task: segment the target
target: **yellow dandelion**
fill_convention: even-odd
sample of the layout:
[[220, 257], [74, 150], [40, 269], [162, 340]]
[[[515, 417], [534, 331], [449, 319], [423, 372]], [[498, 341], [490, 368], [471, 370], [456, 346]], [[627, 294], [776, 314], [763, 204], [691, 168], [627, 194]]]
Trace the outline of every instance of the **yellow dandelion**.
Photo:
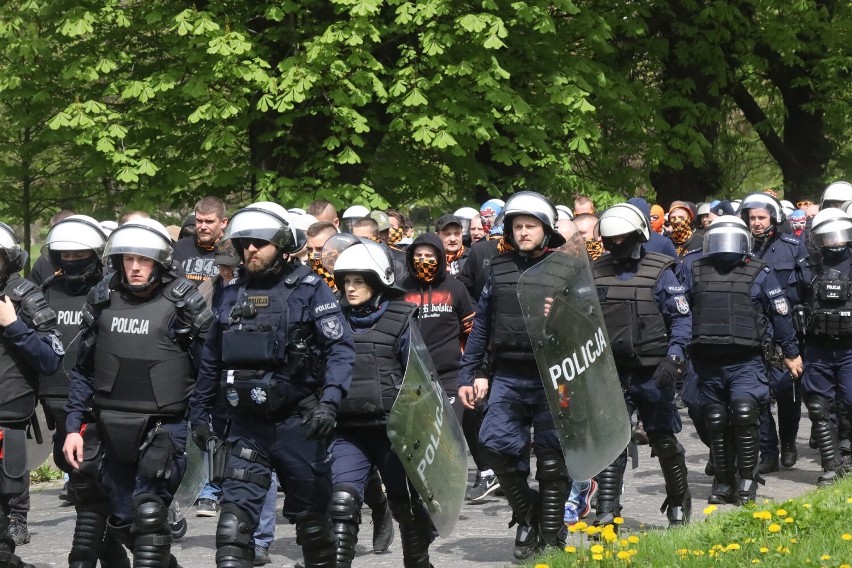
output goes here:
[[594, 554], [601, 554], [605, 551], [603, 546], [599, 544], [594, 544], [590, 549], [590, 551]]
[[710, 515], [718, 510], [717, 506], [711, 504], [703, 509], [703, 513], [706, 515]]
[[546, 564], [537, 564], [536, 563], [535, 568], [548, 568], [550, 567]]
[[702, 556], [705, 554], [703, 550], [694, 550], [693, 553], [694, 556]]
[[676, 551], [678, 555], [687, 555], [690, 553], [689, 549], [683, 548], [681, 549], [679, 549]]
[[794, 518], [789, 516], [784, 519], [785, 523], [792, 523], [794, 522]]
[[812, 507], [813, 506], [809, 503], [806, 503], [802, 505], [802, 506], [807, 509], [811, 509]]
[[847, 499], [847, 503], [852, 503], [852, 497], [848, 498]]
[[618, 559], [628, 561], [631, 559], [632, 555], [627, 551], [620, 551], [617, 556]]
[[629, 543], [627, 539], [621, 539], [619, 542], [619, 546], [624, 548], [628, 547]]
[[838, 567], [840, 568], [852, 568], [849, 564], [843, 564]]
[[640, 540], [638, 536], [634, 535], [629, 535], [627, 541], [631, 544], [637, 544], [639, 541]]
[[746, 544], [750, 544], [754, 543], [754, 539], [752, 538], [748, 538], [744, 540], [745, 545]]
[[593, 554], [592, 557], [593, 560], [598, 561], [602, 561], [604, 557], [603, 556], [602, 554]]
[[831, 556], [826, 554], [825, 554], [820, 557], [820, 558], [822, 561], [826, 561], [831, 559]]
[[758, 559], [756, 558], [752, 560], [752, 564], [759, 564], [762, 562]]
[[737, 543], [730, 543], [724, 548], [729, 551], [734, 550], [739, 550], [741, 546]]
[[775, 514], [781, 517], [784, 517], [788, 515], [788, 513], [785, 509], [781, 508], [783, 509], [778, 509]]
[[769, 551], [768, 547], [764, 547], [766, 546], [759, 548], [760, 553], [766, 554]]
[[570, 553], [572, 554], [576, 552], [576, 547], [574, 546], [572, 546], [568, 545], [570, 546], [565, 546], [564, 550], [566, 553]]
[[753, 518], [763, 520], [770, 520], [771, 518], [771, 513], [768, 511], [763, 510], [765, 511], [758, 511], [753, 513]]
[[603, 532], [603, 537], [606, 542], [609, 543], [615, 542], [618, 538], [616, 534], [612, 532], [605, 532], [604, 534]]
[[794, 544], [798, 543], [798, 540], [794, 537], [792, 538], [790, 538], [790, 542]]
[[603, 527], [602, 532], [603, 533], [614, 533], [615, 529], [613, 524], [608, 524]]
[[780, 532], [781, 530], [781, 526], [775, 523], [771, 523], [768, 527], [769, 532], [774, 533]]
[[612, 523], [616, 525], [620, 525], [624, 523], [624, 519], [621, 517], [615, 517], [612, 522]]
[[585, 529], [586, 534], [591, 535], [599, 534], [601, 532], [601, 528], [597, 526], [590, 526]]
[[718, 551], [712, 549], [708, 551], [708, 555], [712, 558], [716, 556], [718, 553]]
[[852, 534], [846, 533], [845, 533], [840, 537], [845, 541], [852, 541]]
[[716, 544], [711, 547], [711, 550], [721, 550], [725, 547], [724, 546], [720, 544]]
[[581, 521], [572, 525], [571, 528], [573, 530], [582, 530], [588, 527], [587, 523]]

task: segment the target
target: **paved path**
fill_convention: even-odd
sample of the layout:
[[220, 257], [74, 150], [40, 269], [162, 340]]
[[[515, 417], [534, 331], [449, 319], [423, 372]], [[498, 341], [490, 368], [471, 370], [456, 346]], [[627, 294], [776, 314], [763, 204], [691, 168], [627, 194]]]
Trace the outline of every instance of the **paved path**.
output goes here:
[[[459, 568], [503, 567], [511, 564], [514, 529], [506, 528], [511, 515], [504, 499], [495, 497], [476, 504], [466, 504], [455, 530], [449, 537], [436, 540], [431, 547], [431, 559], [436, 568], [452, 567]], [[51, 566], [67, 566], [67, 555], [72, 537], [74, 518], [72, 507], [59, 507], [61, 502], [57, 499], [61, 484], [54, 483], [33, 487], [29, 527], [33, 542], [17, 550], [24, 559], [40, 568]], [[627, 472], [623, 501], [626, 526], [635, 528], [665, 525], [665, 518], [658, 510], [664, 499], [663, 479], [656, 458], [652, 459], [647, 446], [641, 446], [639, 468]], [[817, 453], [807, 447], [807, 436], [811, 429], [805, 417], [800, 428], [799, 448], [800, 458], [795, 468], [766, 476], [767, 484], [759, 489], [758, 498], [784, 499], [798, 495], [814, 486], [819, 468], [815, 461]], [[184, 568], [214, 567], [216, 518], [198, 518], [191, 516], [187, 535], [176, 543], [173, 550]], [[690, 482], [694, 503], [694, 518], [702, 519], [711, 480], [703, 474], [707, 454], [684, 411], [684, 431], [679, 438], [686, 448]], [[292, 567], [300, 558], [300, 551], [295, 545], [295, 528], [278, 519], [277, 539], [271, 547], [272, 567]], [[375, 555], [359, 544], [354, 567], [387, 568], [403, 566], [398, 538], [387, 554]], [[363, 542], [370, 542], [372, 527], [367, 523], [362, 530]], [[369, 522], [369, 511], [365, 510], [364, 518]]]

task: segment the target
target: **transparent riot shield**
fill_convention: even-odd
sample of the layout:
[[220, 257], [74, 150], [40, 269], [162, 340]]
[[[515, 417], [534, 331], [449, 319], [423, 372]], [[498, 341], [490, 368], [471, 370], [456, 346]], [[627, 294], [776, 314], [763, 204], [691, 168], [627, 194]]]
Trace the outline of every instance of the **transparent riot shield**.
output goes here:
[[[590, 479], [610, 464], [626, 447], [630, 438], [630, 423], [589, 263], [585, 256], [555, 252], [523, 273], [519, 281], [518, 296], [549, 405], [558, 431], [568, 470], [572, 478], [580, 480]], [[550, 305], [549, 314], [545, 316], [546, 304]]]
[[467, 463], [466, 448], [461, 427], [454, 414], [449, 401], [439, 382], [431, 359], [417, 327], [412, 324], [408, 361], [402, 385], [388, 418], [387, 431], [394, 452], [400, 459], [411, 482], [422, 499], [439, 534], [444, 537], [450, 534], [458, 519], [463, 504], [467, 480]]
[[186, 468], [180, 484], [175, 493], [168, 512], [169, 523], [173, 525], [180, 522], [186, 515], [188, 511], [194, 504], [209, 479], [209, 471], [208, 454], [202, 452], [189, 438], [186, 444]]

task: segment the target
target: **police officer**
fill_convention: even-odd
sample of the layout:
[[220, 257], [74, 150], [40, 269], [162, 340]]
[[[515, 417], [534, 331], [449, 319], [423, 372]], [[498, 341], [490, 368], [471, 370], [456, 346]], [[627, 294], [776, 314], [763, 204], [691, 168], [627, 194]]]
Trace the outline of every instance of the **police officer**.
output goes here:
[[[214, 317], [192, 282], [176, 276], [170, 236], [159, 222], [149, 219], [136, 219], [121, 226], [110, 235], [104, 251], [114, 270], [89, 291], [82, 316], [84, 329], [77, 362], [71, 373], [63, 454], [69, 465], [79, 471], [85, 470], [84, 426], [91, 407], [106, 449], [100, 467], [101, 482], [109, 497], [111, 515], [106, 523], [113, 537], [133, 550], [133, 566], [140, 567], [178, 566], [170, 551], [172, 539], [166, 512], [185, 469], [186, 413], [195, 375], [189, 350], [201, 348], [199, 339]], [[76, 542], [71, 555], [83, 562], [84, 549]]]
[[305, 568], [334, 567], [337, 548], [328, 512], [332, 491], [328, 438], [335, 424], [340, 402], [348, 390], [355, 356], [351, 332], [332, 293], [319, 276], [290, 256], [304, 246], [304, 234], [295, 230], [290, 214], [280, 205], [260, 201], [235, 213], [223, 238], [232, 240], [243, 261], [245, 275], [227, 290], [237, 290], [232, 310], [221, 310], [204, 346], [198, 382], [191, 404], [192, 439], [203, 449], [214, 435], [209, 420], [220, 387], [233, 411], [228, 439], [231, 454], [222, 480], [222, 506], [216, 534], [217, 567], [252, 567], [254, 552], [253, 535], [270, 482], [270, 470], [274, 469], [286, 490], [283, 515], [296, 525], [297, 541], [302, 547]]
[[[699, 399], [704, 411], [715, 472], [714, 484], [708, 503], [735, 503], [739, 505], [754, 501], [758, 482], [763, 481], [757, 473], [760, 407], [768, 403], [769, 391], [763, 352], [772, 341], [781, 346], [785, 365], [795, 379], [801, 372], [801, 360], [787, 300], [769, 267], [761, 261], [748, 256], [753, 246], [753, 238], [744, 221], [736, 216], [720, 216], [708, 228], [703, 241], [703, 257], [694, 261], [690, 270], [683, 272], [682, 279], [693, 314], [692, 338], [690, 351], [698, 378]], [[736, 471], [731, 446], [735, 447]]]
[[[754, 239], [752, 255], [764, 261], [774, 273], [777, 281], [785, 293], [802, 248], [799, 240], [790, 234], [782, 233], [779, 228], [786, 218], [779, 201], [767, 193], [759, 192], [744, 196], [738, 213], [748, 225]], [[761, 457], [759, 469], [761, 474], [774, 472], [779, 470], [778, 445], [779, 434], [781, 442], [781, 465], [788, 467], [795, 465], [797, 458], [796, 438], [801, 417], [801, 396], [797, 396], [795, 391], [798, 387], [780, 361], [780, 357], [773, 357], [769, 375], [770, 385], [777, 401], [778, 433], [769, 405], [765, 405], [761, 413], [760, 435]]]
[[[789, 293], [792, 302], [796, 303], [794, 320], [798, 329], [804, 336], [804, 350], [805, 372], [802, 378], [802, 387], [805, 403], [812, 426], [812, 433], [819, 451], [823, 472], [818, 479], [818, 486], [830, 485], [844, 472], [838, 448], [838, 434], [837, 427], [831, 416], [833, 409], [841, 416], [852, 408], [852, 318], [849, 314], [852, 307], [852, 275], [852, 253], [849, 248], [852, 238], [852, 220], [840, 209], [828, 208], [820, 211], [813, 219], [811, 242], [816, 248], [815, 254], [799, 261]], [[834, 409], [837, 398], [841, 404]]]
[[334, 263], [334, 278], [342, 296], [345, 316], [353, 331], [357, 355], [349, 392], [340, 409], [338, 426], [330, 448], [335, 458], [332, 466], [334, 489], [331, 508], [334, 530], [338, 538], [337, 567], [351, 567], [357, 541], [361, 506], [372, 467], [378, 468], [385, 485], [391, 512], [399, 524], [404, 566], [408, 568], [430, 568], [428, 546], [432, 539], [430, 519], [421, 499], [409, 481], [400, 460], [393, 452], [386, 428], [389, 413], [399, 391], [407, 362], [410, 328], [417, 305], [399, 300], [403, 291], [398, 287], [390, 258], [382, 247], [364, 239], [344, 250]]
[[[544, 545], [561, 546], [564, 527], [563, 521], [564, 505], [570, 482], [554, 423], [536, 364], [517, 294], [517, 286], [522, 273], [551, 254], [548, 249], [560, 247], [566, 241], [555, 229], [557, 213], [552, 203], [539, 193], [525, 191], [515, 194], [507, 201], [504, 211], [504, 233], [514, 250], [495, 256], [486, 268], [487, 277], [476, 312], [473, 328], [462, 359], [459, 380], [459, 396], [467, 409], [484, 400], [489, 390], [489, 380], [474, 377], [489, 350], [494, 368], [487, 410], [480, 433], [480, 443], [513, 511], [513, 520], [518, 524], [513, 555], [519, 559], [528, 558]], [[530, 489], [527, 479], [529, 475], [528, 451], [531, 425], [535, 428], [534, 446], [537, 460], [538, 493]]]
[[19, 568], [27, 567], [15, 553], [15, 543], [9, 530], [10, 499], [26, 490], [24, 476], [27, 472], [26, 441], [26, 426], [35, 411], [39, 375], [50, 375], [56, 372], [61, 364], [64, 351], [62, 344], [55, 332], [56, 314], [46, 301], [38, 286], [19, 277], [18, 273], [26, 262], [27, 256], [13, 230], [5, 224], [0, 223], [0, 438], [4, 447], [0, 464], [0, 567]]
[[[597, 229], [608, 253], [594, 262], [593, 269], [598, 295], [629, 412], [637, 410], [648, 436], [652, 451], [659, 459], [665, 481], [667, 497], [663, 506], [671, 526], [689, 521], [691, 505], [683, 447], [674, 435], [681, 430], [681, 421], [674, 402], [675, 383], [685, 370], [684, 350], [690, 341], [692, 318], [683, 287], [674, 274], [675, 258], [659, 253], [646, 252], [643, 245], [651, 237], [648, 220], [639, 208], [623, 202], [602, 213]], [[597, 524], [609, 524], [620, 512], [619, 501], [627, 459], [626, 449], [615, 461], [598, 475]]]
[[[48, 422], [54, 429], [54, 463], [70, 476], [67, 487], [68, 498], [75, 506], [77, 515], [72, 549], [69, 555], [69, 566], [76, 568], [94, 568], [99, 559], [102, 565], [109, 567], [126, 566], [130, 564], [123, 546], [112, 538], [105, 538], [105, 528], [110, 506], [108, 496], [98, 480], [98, 469], [102, 455], [100, 443], [94, 422], [87, 424], [84, 434], [84, 445], [90, 456], [76, 471], [64, 459], [63, 448], [66, 436], [66, 414], [64, 408], [68, 398], [69, 379], [67, 372], [61, 369], [54, 374], [41, 377], [39, 395]], [[83, 310], [89, 290], [103, 278], [103, 266], [101, 260], [107, 238], [98, 221], [85, 215], [73, 215], [54, 225], [48, 233], [45, 246], [46, 255], [58, 270], [43, 283], [43, 292], [47, 301], [57, 314], [57, 329], [65, 341], [66, 361], [75, 362], [80, 342], [79, 335]]]

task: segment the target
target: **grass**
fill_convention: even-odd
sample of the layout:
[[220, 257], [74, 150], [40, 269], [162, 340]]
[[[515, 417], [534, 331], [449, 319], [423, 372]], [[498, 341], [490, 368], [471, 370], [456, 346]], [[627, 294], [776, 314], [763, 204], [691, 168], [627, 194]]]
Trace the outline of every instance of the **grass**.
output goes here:
[[[587, 542], [584, 534], [573, 539], [581, 543], [562, 551], [549, 552], [524, 566], [539, 568], [559, 568], [581, 566], [608, 568], [617, 567], [741, 567], [755, 565], [778, 567], [817, 567], [852, 568], [852, 476], [828, 488], [811, 491], [797, 498], [780, 503], [764, 500], [750, 506], [719, 514], [714, 506], [708, 506], [702, 511], [700, 503], [695, 501], [691, 525], [674, 529], [629, 533], [623, 530], [616, 534], [611, 525], [604, 527], [596, 542]], [[575, 533], [594, 532], [597, 527], [584, 527], [582, 523], [573, 527]]]
[[53, 465], [52, 461], [49, 460], [37, 468], [30, 471], [30, 479], [31, 483], [38, 483], [58, 480], [63, 477], [63, 472]]

